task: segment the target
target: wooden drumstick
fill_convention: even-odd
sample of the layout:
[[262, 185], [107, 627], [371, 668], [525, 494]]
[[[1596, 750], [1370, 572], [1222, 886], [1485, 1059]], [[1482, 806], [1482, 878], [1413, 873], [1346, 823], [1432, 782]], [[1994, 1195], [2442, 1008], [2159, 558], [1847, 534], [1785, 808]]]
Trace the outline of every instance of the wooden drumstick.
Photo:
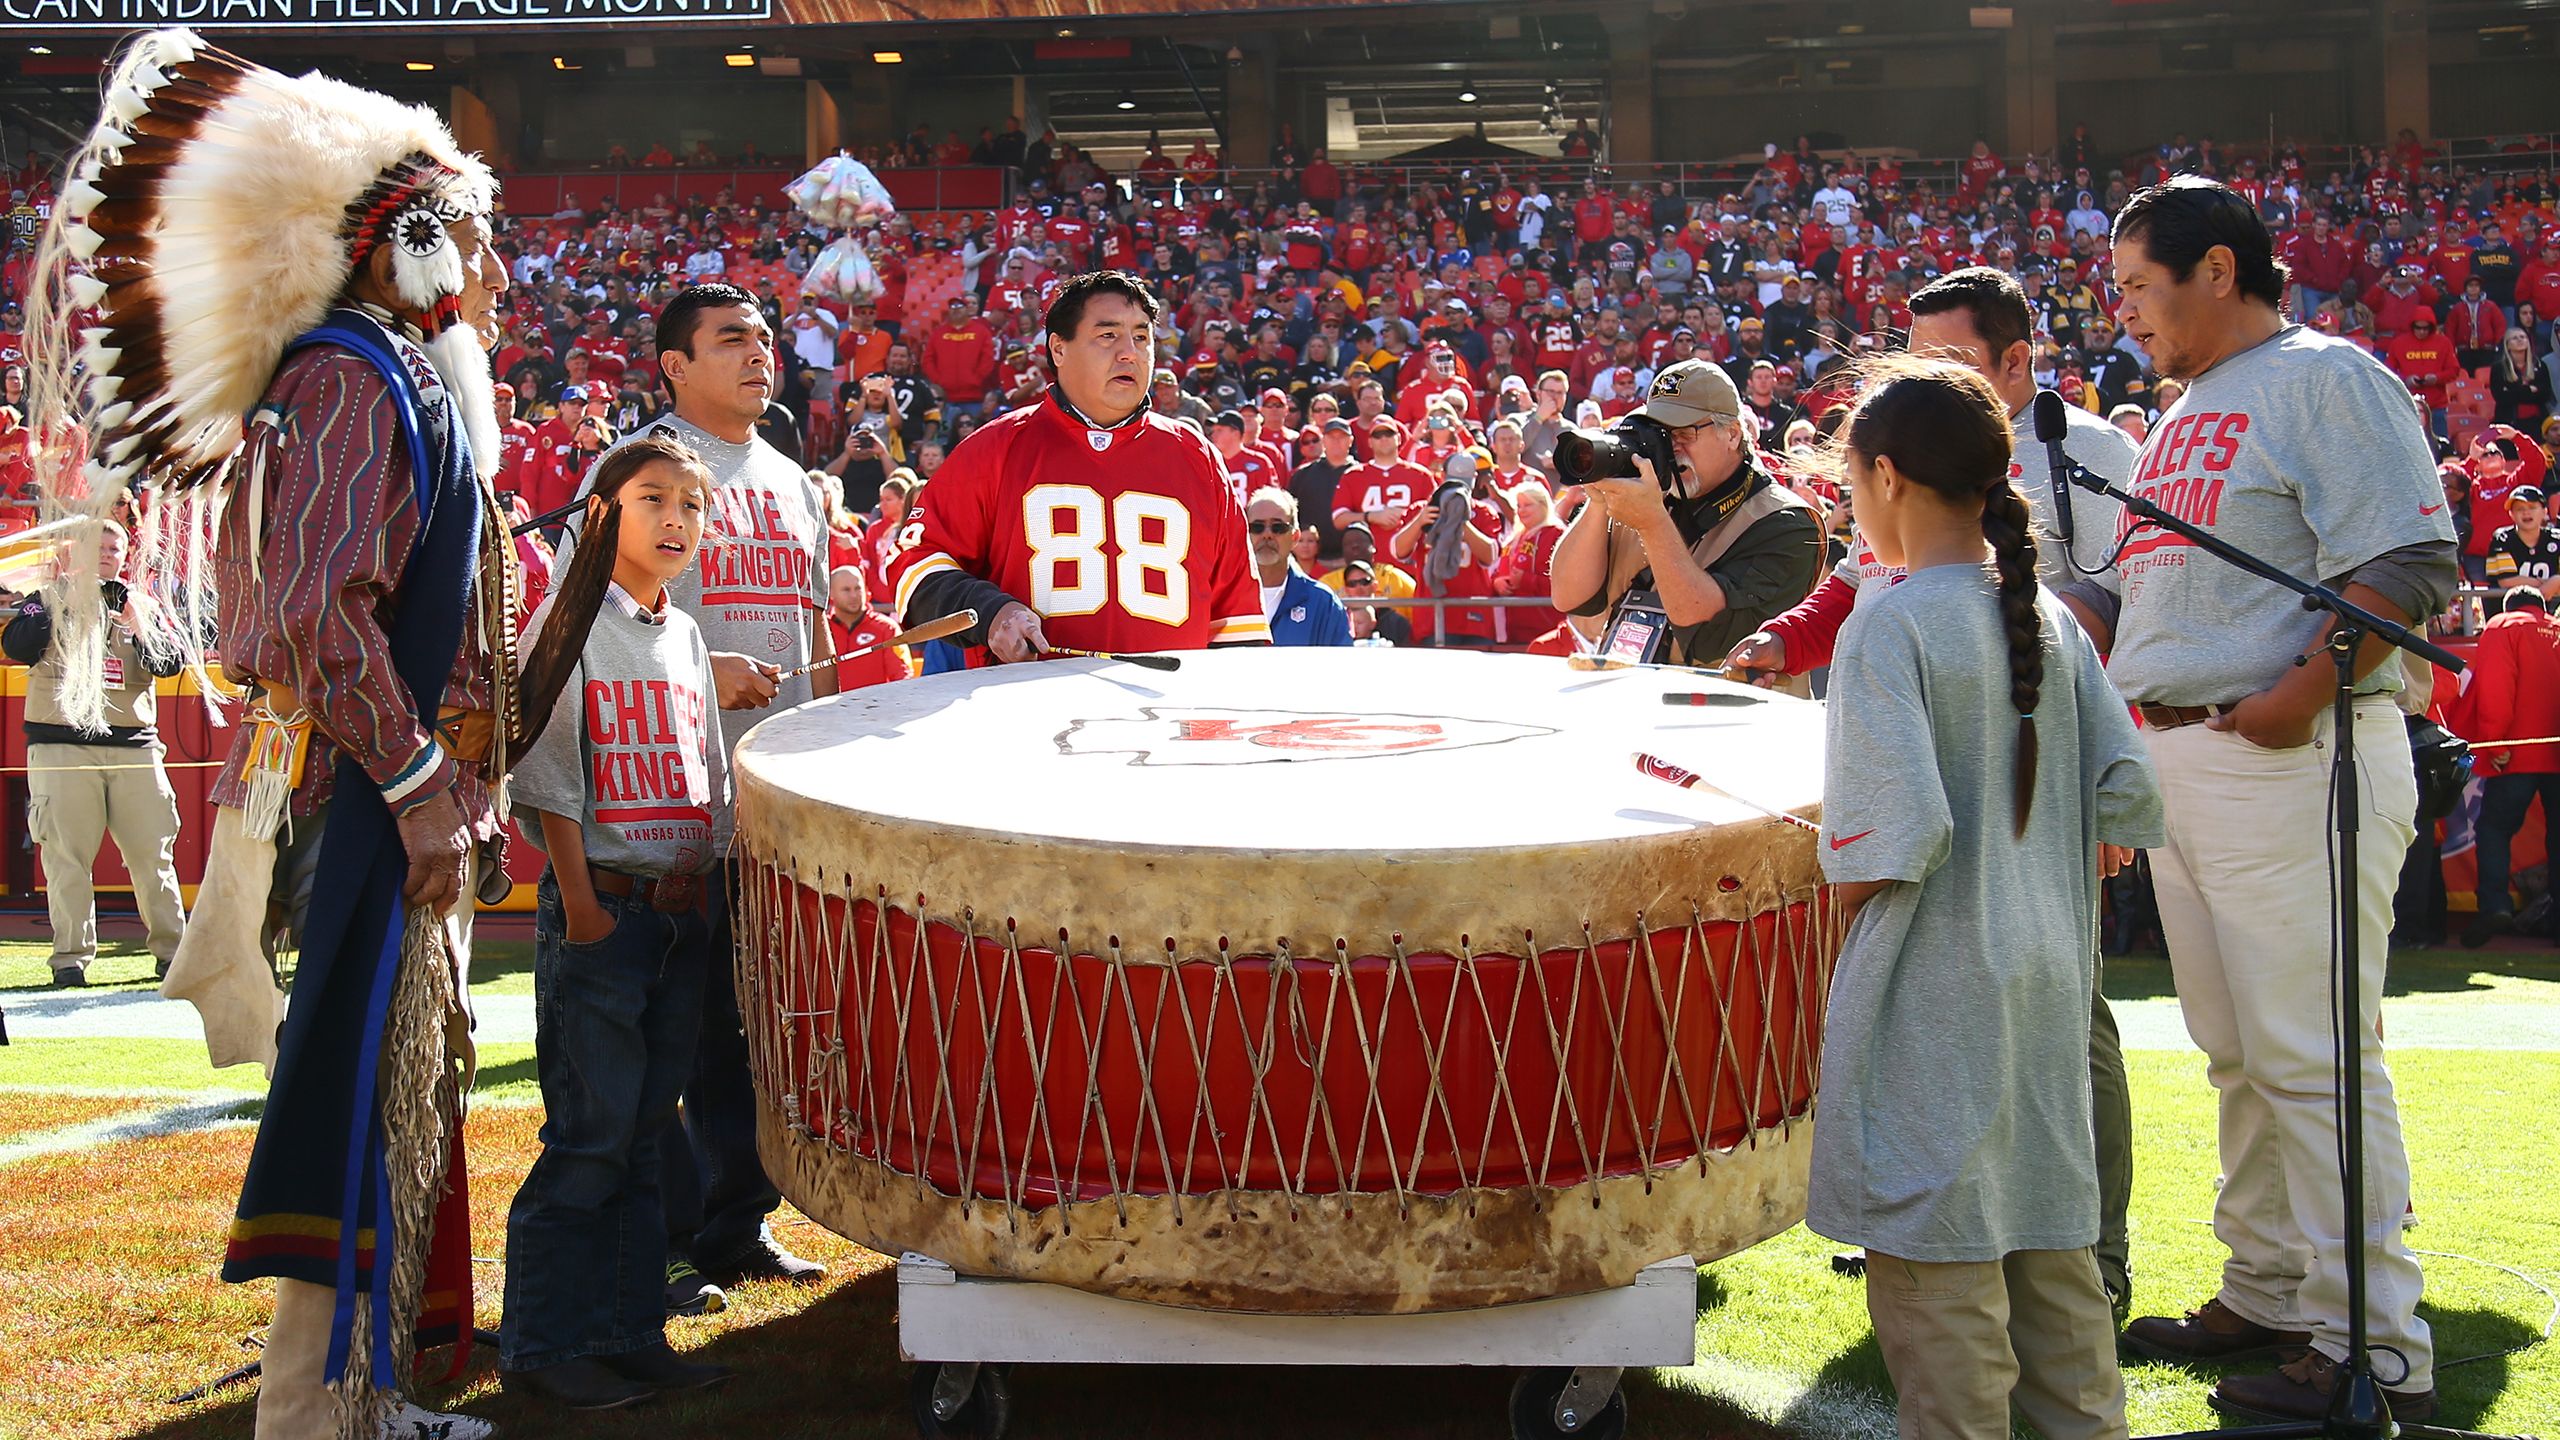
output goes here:
[[779, 672], [774, 678], [779, 681], [811, 673], [830, 665], [894, 646], [913, 645], [944, 638], [976, 625], [977, 615], [973, 609], [964, 609], [851, 651], [814, 660], [801, 666]]
[[1686, 675], [1702, 675], [1726, 679], [1730, 673], [1726, 667], [1708, 667], [1628, 661], [1591, 654], [1577, 654], [1567, 657], [1568, 668], [1577, 671], [1653, 670]]
[[1662, 701], [1666, 706], [1681, 707], [1732, 707], [1764, 703], [1767, 696], [1756, 693], [1680, 691], [1667, 691], [1662, 696]]
[[1054, 646], [1041, 652], [1043, 657], [1089, 658], [1116, 661], [1163, 672], [1178, 671], [1181, 667], [1181, 659], [1168, 655], [1099, 652]]
[[1727, 791], [1698, 775], [1643, 752], [1636, 752], [1632, 757], [1638, 772], [1684, 789], [1696, 789], [1728, 799], [1776, 820], [1818, 834], [1821, 828], [1817, 823], [1776, 810]]

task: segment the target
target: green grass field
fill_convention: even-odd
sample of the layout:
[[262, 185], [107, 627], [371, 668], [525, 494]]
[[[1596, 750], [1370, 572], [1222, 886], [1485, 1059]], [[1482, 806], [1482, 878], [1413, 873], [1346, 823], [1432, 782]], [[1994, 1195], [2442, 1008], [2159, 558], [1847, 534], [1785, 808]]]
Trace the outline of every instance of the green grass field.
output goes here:
[[[0, 1049], [0, 1321], [0, 1436], [245, 1438], [250, 1408], [246, 1388], [176, 1407], [165, 1397], [242, 1359], [236, 1342], [262, 1320], [256, 1288], [220, 1286], [210, 1275], [249, 1133], [243, 1125], [9, 1158], [32, 1137], [94, 1134], [163, 1108], [262, 1089], [255, 1069], [210, 1070], [194, 1041], [37, 1039]], [[2560, 1287], [2560, 1207], [2548, 1190], [2560, 1158], [2560, 956], [2502, 949], [2396, 956], [2386, 1017], [2412, 1154], [2428, 1283], [2447, 1424], [2560, 1437], [2560, 1351], [2543, 1341]], [[1830, 1272], [1832, 1245], [1800, 1228], [1700, 1272], [1699, 1364], [1630, 1377], [1634, 1435], [1818, 1439], [1890, 1433], [1890, 1388], [1867, 1326], [1861, 1287]], [[485, 1370], [441, 1398], [510, 1423], [512, 1435], [625, 1435], [636, 1422], [670, 1437], [906, 1437], [905, 1368], [895, 1350], [894, 1285], [883, 1261], [786, 1214], [790, 1244], [835, 1263], [837, 1275], [815, 1292], [750, 1286], [727, 1316], [676, 1322], [675, 1342], [741, 1368], [750, 1383], [631, 1421], [561, 1423], [500, 1397]], [[1506, 1376], [1467, 1371], [1195, 1370], [1027, 1370], [1015, 1374], [1015, 1436], [1499, 1436]], [[2157, 1047], [2131, 1053], [2139, 1166], [2133, 1216], [2138, 1310], [2185, 1309], [2211, 1294], [2221, 1253], [2207, 1226], [2215, 1181], [2212, 1099], [2195, 1054]], [[472, 1152], [481, 1322], [497, 1320], [505, 1204], [535, 1145], [530, 1047], [486, 1046]], [[2214, 1374], [2143, 1363], [2126, 1370], [2136, 1435], [2213, 1424], [2203, 1398]], [[2131, 1031], [2175, 1037], [2167, 964], [2139, 959], [2109, 964], [2107, 985]], [[42, 946], [0, 941], [0, 1007], [17, 1007], [45, 984]], [[528, 994], [529, 945], [484, 944], [482, 995]], [[148, 957], [109, 955], [91, 973], [108, 990], [149, 988]]]

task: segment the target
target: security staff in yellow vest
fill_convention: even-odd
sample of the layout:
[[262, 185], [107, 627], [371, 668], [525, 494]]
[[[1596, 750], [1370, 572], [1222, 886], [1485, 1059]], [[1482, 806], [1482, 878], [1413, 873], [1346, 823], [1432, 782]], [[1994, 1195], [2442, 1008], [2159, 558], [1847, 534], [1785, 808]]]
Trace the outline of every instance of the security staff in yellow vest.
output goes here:
[[1659, 371], [1638, 414], [1667, 428], [1678, 473], [1666, 484], [1656, 463], [1637, 448], [1634, 477], [1583, 480], [1588, 502], [1554, 551], [1552, 577], [1554, 605], [1581, 621], [1607, 616], [1598, 638], [1602, 655], [1628, 661], [1714, 665], [1737, 641], [1808, 595], [1821, 574], [1825, 551], [1819, 518], [1805, 499], [1772, 481], [1759, 456], [1739, 391], [1724, 370], [1704, 360], [1683, 360]]
[[128, 538], [121, 526], [105, 520], [99, 546], [98, 581], [105, 593], [109, 632], [102, 661], [108, 730], [87, 734], [65, 724], [58, 697], [67, 658], [66, 647], [55, 647], [49, 595], [75, 578], [63, 577], [16, 605], [0, 635], [0, 654], [29, 667], [25, 711], [30, 803], [29, 828], [42, 859], [50, 915], [53, 983], [58, 988], [83, 986], [96, 949], [92, 870], [102, 840], [111, 833], [123, 856], [158, 969], [164, 974], [179, 942], [184, 917], [172, 850], [178, 831], [176, 800], [162, 763], [164, 750], [156, 734], [156, 680], [180, 669], [178, 646], [160, 642], [159, 616], [148, 603], [129, 592], [122, 577]]

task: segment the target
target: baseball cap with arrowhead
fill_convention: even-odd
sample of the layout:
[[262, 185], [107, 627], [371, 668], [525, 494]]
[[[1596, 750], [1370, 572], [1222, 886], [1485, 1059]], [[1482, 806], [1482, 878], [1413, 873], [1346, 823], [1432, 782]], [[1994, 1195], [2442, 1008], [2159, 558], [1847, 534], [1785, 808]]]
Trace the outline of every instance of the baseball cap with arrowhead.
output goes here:
[[1742, 400], [1731, 378], [1722, 368], [1707, 361], [1692, 359], [1669, 364], [1656, 374], [1639, 413], [1676, 429], [1705, 423], [1736, 424], [1741, 413]]

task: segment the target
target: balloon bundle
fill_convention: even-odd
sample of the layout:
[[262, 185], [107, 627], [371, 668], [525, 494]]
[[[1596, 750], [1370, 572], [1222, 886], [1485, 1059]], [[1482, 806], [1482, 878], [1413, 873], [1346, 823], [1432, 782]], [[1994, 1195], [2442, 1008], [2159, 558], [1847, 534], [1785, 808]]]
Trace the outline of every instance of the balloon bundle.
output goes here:
[[848, 155], [840, 153], [822, 161], [785, 188], [784, 193], [801, 213], [822, 226], [839, 229], [865, 228], [878, 225], [895, 214], [896, 207], [888, 191], [868, 167]]
[[803, 292], [847, 302], [876, 300], [882, 292], [882, 286], [871, 258], [855, 236], [849, 233], [835, 239], [823, 249], [802, 280]]
[[799, 212], [820, 226], [845, 231], [823, 249], [802, 283], [803, 291], [850, 303], [877, 299], [883, 289], [873, 262], [853, 232], [877, 226], [895, 214], [895, 205], [885, 186], [866, 165], [841, 152], [826, 159], [786, 186], [784, 192]]

